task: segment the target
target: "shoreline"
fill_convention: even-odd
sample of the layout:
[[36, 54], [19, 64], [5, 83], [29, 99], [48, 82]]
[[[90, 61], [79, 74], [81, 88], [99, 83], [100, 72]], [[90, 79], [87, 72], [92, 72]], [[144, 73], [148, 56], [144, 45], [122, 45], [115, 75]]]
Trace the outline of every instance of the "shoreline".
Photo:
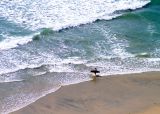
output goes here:
[[160, 93], [159, 89], [160, 87], [160, 72], [146, 72], [144, 73], [128, 74], [114, 75], [103, 77], [97, 78], [97, 80], [75, 84], [65, 86], [61, 88], [57, 91], [49, 94], [44, 97], [41, 98], [27, 106], [17, 111], [10, 113], [11, 114], [52, 114], [54, 113], [59, 114], [78, 114], [82, 113], [89, 114], [98, 114], [96, 113], [102, 114], [106, 113], [107, 114], [148, 114], [149, 111], [158, 110], [159, 112], [153, 113], [154, 114], [160, 113]]

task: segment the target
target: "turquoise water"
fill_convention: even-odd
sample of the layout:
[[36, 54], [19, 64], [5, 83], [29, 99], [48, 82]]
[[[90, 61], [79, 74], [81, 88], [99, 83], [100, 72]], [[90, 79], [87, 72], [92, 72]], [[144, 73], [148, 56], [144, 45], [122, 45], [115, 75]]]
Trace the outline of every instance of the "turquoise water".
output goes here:
[[33, 2], [30, 0], [24, 0], [20, 1], [14, 0], [1, 0], [0, 3], [0, 78], [0, 109], [1, 113], [7, 113], [20, 108], [51, 92], [56, 91], [62, 85], [66, 85], [80, 82], [90, 80], [90, 70], [96, 67], [101, 71], [101, 75], [105, 76], [113, 74], [134, 73], [152, 71], [160, 71], [160, 2], [156, 0], [151, 1], [147, 0], [79, 0], [76, 1], [72, 0], [45, 0], [47, 1], [36, 0]]

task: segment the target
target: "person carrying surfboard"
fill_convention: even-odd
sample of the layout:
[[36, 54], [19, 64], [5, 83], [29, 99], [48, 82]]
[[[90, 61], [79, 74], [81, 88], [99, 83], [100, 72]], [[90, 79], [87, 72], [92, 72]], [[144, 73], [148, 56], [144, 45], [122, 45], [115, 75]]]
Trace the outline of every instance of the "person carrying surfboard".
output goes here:
[[99, 73], [101, 72], [96, 69], [98, 68], [93, 68], [95, 69], [91, 70], [92, 74], [93, 72], [97, 78], [98, 74], [97, 76], [96, 74]]

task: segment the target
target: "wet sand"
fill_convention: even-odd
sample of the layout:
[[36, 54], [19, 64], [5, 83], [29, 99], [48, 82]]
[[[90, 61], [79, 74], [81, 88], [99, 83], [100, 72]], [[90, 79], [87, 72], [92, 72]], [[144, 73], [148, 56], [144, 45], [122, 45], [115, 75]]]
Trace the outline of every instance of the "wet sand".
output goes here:
[[95, 80], [87, 82], [83, 82], [79, 84], [71, 85], [63, 87], [59, 90], [46, 96], [27, 106], [15, 112], [11, 113], [12, 114], [160, 114], [160, 72], [150, 72], [148, 73], [132, 74], [112, 76], [102, 77], [100, 77]]
[[160, 114], [160, 106], [153, 106], [141, 112], [135, 114]]

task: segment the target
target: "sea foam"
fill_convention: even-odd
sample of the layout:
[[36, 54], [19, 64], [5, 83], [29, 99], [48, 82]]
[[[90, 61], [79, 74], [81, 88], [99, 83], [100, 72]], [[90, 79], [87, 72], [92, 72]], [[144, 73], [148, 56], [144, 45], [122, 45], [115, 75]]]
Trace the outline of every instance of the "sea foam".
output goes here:
[[[0, 3], [0, 17], [5, 19], [10, 22], [14, 23], [21, 27], [23, 27], [26, 29], [33, 30], [35, 31], [44, 28], [51, 28], [54, 30], [62, 30], [60, 29], [81, 25], [79, 24], [84, 24], [91, 23], [97, 20], [98, 19], [103, 19], [108, 20], [116, 17], [121, 15], [123, 14], [118, 11], [122, 11], [124, 10], [141, 8], [142, 7], [150, 2], [150, 0], [97, 0], [46, 0], [33, 0], [35, 1], [29, 0], [1, 0]], [[7, 36], [5, 40], [3, 40], [0, 44], [0, 50], [5, 50], [9, 49], [14, 48], [20, 45], [26, 44], [31, 41], [33, 36], [29, 36], [23, 37], [24, 38], [10, 36], [10, 37]]]
[[114, 18], [120, 14], [115, 13], [122, 10], [123, 10], [140, 8], [149, 3], [151, 1], [149, 0], [98, 0], [48, 0], [33, 0], [35, 1], [29, 0], [1, 0], [0, 3], [0, 11], [1, 16], [5, 18], [9, 21], [15, 22], [16, 23], [27, 28], [35, 30], [35, 29], [44, 28], [53, 28], [53, 30], [58, 30], [72, 26], [75, 26], [92, 22], [98, 19], [110, 19]]
[[5, 38], [7, 39], [2, 40], [0, 43], [0, 50], [6, 50], [17, 47], [18, 45], [22, 45], [32, 41], [32, 36], [28, 36], [18, 37], [9, 36], [5, 35]]

